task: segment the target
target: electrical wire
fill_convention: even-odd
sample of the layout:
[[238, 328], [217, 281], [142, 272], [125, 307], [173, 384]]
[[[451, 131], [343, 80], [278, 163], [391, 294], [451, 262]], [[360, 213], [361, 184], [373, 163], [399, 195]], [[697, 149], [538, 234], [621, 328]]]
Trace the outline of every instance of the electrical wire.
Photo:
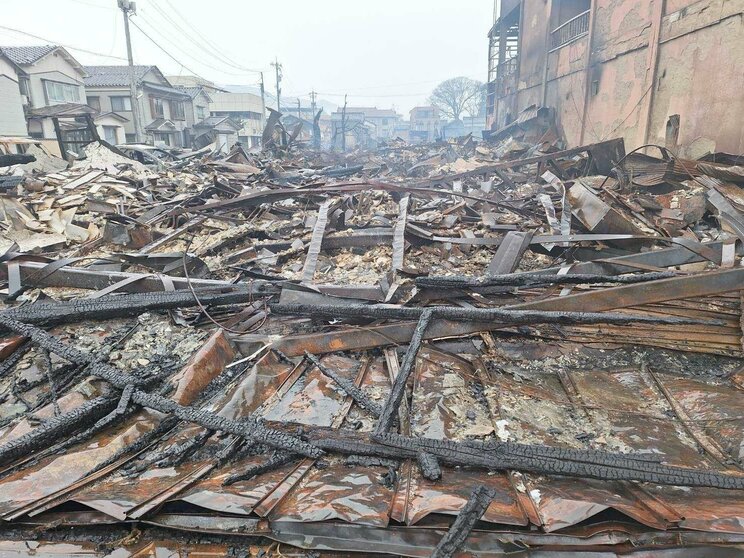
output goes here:
[[[207, 68], [214, 69], [214, 65], [212, 62], [203, 60], [184, 50], [182, 45], [180, 45], [169, 35], [167, 35], [152, 22], [141, 13], [137, 16], [140, 23], [146, 24], [150, 33], [166, 42], [179, 51], [181, 54], [186, 56], [193, 62]], [[245, 74], [232, 74], [222, 71], [223, 74], [238, 76], [242, 76]]]
[[[245, 67], [236, 62], [223, 53], [221, 49], [207, 37], [202, 34], [197, 27], [191, 24], [173, 4], [168, 0], [165, 1], [172, 11], [176, 13], [181, 20], [200, 38], [210, 47], [218, 58], [222, 59], [229, 65], [236, 69], [249, 72], [258, 73], [262, 73], [262, 70], [258, 70]], [[155, 0], [150, 1], [155, 5]]]
[[[177, 46], [172, 39], [168, 41], [183, 53], [197, 63], [210, 69], [215, 69], [226, 75], [237, 76], [244, 76], [245, 72], [256, 73], [261, 73], [261, 71], [247, 68], [236, 64], [216, 50], [212, 51], [206, 49], [204, 45], [194, 38], [194, 34], [204, 37], [194, 27], [187, 23], [195, 31], [191, 32], [185, 29], [176, 21], [160, 6], [153, 0], [148, 5], [148, 9], [152, 8], [157, 12], [159, 21], [157, 25], [141, 16], [146, 10], [140, 9], [140, 17], [152, 28], [151, 32], [162, 37], [166, 37], [165, 28], [174, 31], [179, 35]], [[200, 58], [185, 49], [183, 45], [184, 39], [194, 45], [199, 53], [209, 59]], [[241, 74], [224, 70], [223, 67], [240, 70]], [[148, 14], [155, 13], [147, 10]]]
[[17, 29], [1, 25], [0, 24], [0, 29], [2, 29], [20, 34], [44, 41], [48, 43], [63, 47], [67, 49], [101, 57], [127, 61], [127, 58], [117, 56], [101, 54], [100, 52], [96, 52], [69, 45], [30, 33]]
[[167, 51], [160, 45], [138, 25], [135, 21], [130, 18], [130, 21], [135, 28], [136, 28], [149, 40], [160, 50], [175, 62], [195, 76], [206, 81], [205, 79], [196, 72], [188, 67], [177, 59]]

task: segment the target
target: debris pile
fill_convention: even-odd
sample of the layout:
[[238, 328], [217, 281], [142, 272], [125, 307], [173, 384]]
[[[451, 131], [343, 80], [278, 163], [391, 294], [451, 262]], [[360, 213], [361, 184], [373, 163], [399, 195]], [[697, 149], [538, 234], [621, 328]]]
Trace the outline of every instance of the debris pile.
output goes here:
[[411, 146], [397, 141], [374, 151], [322, 152], [297, 144], [288, 130], [279, 130], [259, 153], [236, 146], [226, 157], [209, 148], [187, 153], [156, 153], [134, 145], [125, 152], [91, 143], [83, 160], [51, 170], [18, 160], [0, 170], [4, 192], [0, 197], [0, 247], [6, 301], [0, 320], [0, 519], [8, 523], [7, 541], [28, 539], [27, 526], [39, 528], [51, 552], [60, 541], [55, 526], [75, 526], [83, 541], [101, 524], [137, 522], [143, 539], [121, 543], [131, 554], [181, 531], [204, 533], [194, 545], [238, 545], [246, 538], [310, 549], [446, 556], [467, 552], [492, 555], [545, 546], [568, 552], [584, 545], [616, 552], [678, 543], [739, 545], [744, 525], [742, 326], [744, 170], [736, 156], [716, 153], [697, 161], [679, 159], [666, 149], [626, 152], [622, 139], [564, 150], [556, 138], [527, 144], [521, 136]]

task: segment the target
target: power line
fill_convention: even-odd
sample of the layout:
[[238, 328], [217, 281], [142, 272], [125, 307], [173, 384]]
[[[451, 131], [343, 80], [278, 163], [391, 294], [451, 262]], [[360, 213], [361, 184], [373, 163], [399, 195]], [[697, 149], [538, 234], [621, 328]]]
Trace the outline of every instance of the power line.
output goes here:
[[181, 66], [195, 76], [201, 79], [205, 79], [196, 72], [191, 69], [178, 60], [161, 46], [140, 27], [134, 20], [130, 19], [130, 22], [147, 38], [160, 50], [164, 53], [175, 62]]
[[[169, 0], [165, 0], [166, 3], [190, 29], [192, 29], [196, 35], [202, 39], [206, 45], [210, 47], [216, 56], [225, 61], [229, 65], [236, 69], [256, 73], [261, 73], [262, 70], [251, 69], [243, 66], [233, 60], [223, 53], [220, 48], [207, 37], [200, 32], [198, 28], [190, 23], [184, 16], [181, 11], [177, 10]], [[152, 0], [154, 5], [155, 0]]]
[[127, 59], [123, 57], [102, 54], [100, 53], [72, 46], [27, 32], [21, 30], [0, 25], [0, 28], [5, 30], [17, 33], [47, 42], [49, 44], [53, 44], [71, 50], [101, 57], [127, 61]]
[[[187, 22], [190, 28], [194, 30], [193, 34], [180, 25], [160, 6], [153, 0], [148, 5], [156, 10], [163, 22], [176, 31], [179, 35], [179, 42], [182, 43], [184, 38], [195, 46], [199, 52], [206, 55], [210, 61], [206, 63], [201, 59], [191, 54], [186, 54], [195, 61], [211, 69], [215, 69], [215, 64], [224, 66], [233, 69], [241, 70], [241, 74], [233, 73], [217, 68], [216, 69], [222, 73], [235, 76], [244, 75], [245, 72], [260, 73], [260, 71], [246, 68], [235, 64], [220, 53], [207, 50], [204, 45], [194, 38], [192, 35], [197, 34], [202, 37], [201, 33]], [[182, 44], [174, 45], [180, 50], [186, 52]], [[209, 41], [203, 37], [204, 43]], [[157, 27], [150, 23], [151, 28]], [[162, 31], [158, 25], [158, 31]]]
[[[150, 28], [150, 32], [152, 33], [180, 51], [180, 53], [190, 59], [194, 62], [204, 67], [214, 69], [214, 64], [210, 62], [206, 62], [202, 59], [196, 57], [179, 45], [168, 35], [167, 35], [148, 19], [141, 14], [139, 14], [139, 20], [144, 23]], [[227, 72], [220, 70], [221, 72], [227, 75], [242, 76], [245, 74], [239, 74]]]

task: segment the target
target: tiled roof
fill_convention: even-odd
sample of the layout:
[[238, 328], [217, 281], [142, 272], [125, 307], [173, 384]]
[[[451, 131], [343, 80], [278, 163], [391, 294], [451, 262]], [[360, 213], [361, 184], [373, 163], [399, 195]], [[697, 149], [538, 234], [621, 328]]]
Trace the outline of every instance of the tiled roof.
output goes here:
[[162, 118], [157, 118], [145, 127], [146, 130], [151, 131], [172, 131], [176, 129], [172, 121]]
[[224, 123], [237, 130], [240, 129], [240, 125], [229, 117], [225, 116], [210, 116], [194, 125], [195, 128], [215, 128], [219, 126]]
[[187, 93], [180, 89], [165, 85], [158, 84], [146, 82], [141, 85], [146, 88], [153, 91], [169, 96], [174, 97], [185, 100], [188, 96]]
[[59, 47], [55, 45], [42, 45], [39, 46], [0, 47], [0, 50], [14, 63], [18, 65], [26, 65], [34, 63]]
[[203, 89], [199, 86], [186, 86], [176, 85], [175, 88], [189, 95], [193, 100]]
[[[89, 75], [85, 79], [85, 87], [118, 87], [129, 86], [130, 81], [129, 72], [129, 67], [124, 65], [111, 65], [109, 66], [84, 66], [84, 70]], [[154, 66], [148, 65], [134, 65], [136, 81], [140, 81]]]
[[35, 108], [30, 110], [29, 114], [33, 116], [44, 117], [60, 116], [65, 115], [70, 116], [74, 115], [95, 114], [96, 110], [87, 105], [78, 103], [63, 103]]

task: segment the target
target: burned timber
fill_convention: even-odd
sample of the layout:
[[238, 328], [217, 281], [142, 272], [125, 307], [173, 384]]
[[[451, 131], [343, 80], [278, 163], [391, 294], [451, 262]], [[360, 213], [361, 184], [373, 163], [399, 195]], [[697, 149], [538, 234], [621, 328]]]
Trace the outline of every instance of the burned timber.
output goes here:
[[742, 289], [741, 242], [744, 238], [744, 170], [723, 153], [696, 160], [628, 152], [620, 139], [564, 150], [560, 141], [530, 141], [525, 135], [476, 143], [472, 137], [416, 146], [394, 141], [377, 151], [324, 152], [268, 132], [264, 150], [179, 152], [155, 165], [145, 165], [102, 143], [88, 145], [85, 158], [50, 169], [27, 159], [3, 161], [5, 175], [20, 177], [1, 195], [3, 305], [0, 320], [0, 554], [33, 543], [41, 553], [132, 556], [174, 549], [232, 555], [244, 547], [283, 555], [364, 553], [412, 556], [499, 556], [531, 549], [571, 554], [585, 549], [616, 554], [679, 548], [735, 555], [744, 544]]

